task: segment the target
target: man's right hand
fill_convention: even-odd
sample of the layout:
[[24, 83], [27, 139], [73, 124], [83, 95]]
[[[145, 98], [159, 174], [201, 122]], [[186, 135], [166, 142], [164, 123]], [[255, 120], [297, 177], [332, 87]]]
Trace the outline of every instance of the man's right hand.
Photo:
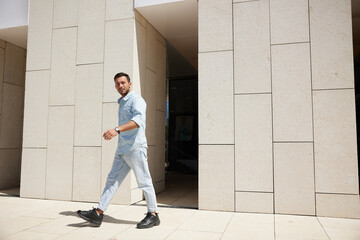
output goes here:
[[106, 140], [110, 140], [114, 137], [118, 135], [118, 132], [114, 129], [110, 129], [108, 130], [103, 134], [103, 138]]

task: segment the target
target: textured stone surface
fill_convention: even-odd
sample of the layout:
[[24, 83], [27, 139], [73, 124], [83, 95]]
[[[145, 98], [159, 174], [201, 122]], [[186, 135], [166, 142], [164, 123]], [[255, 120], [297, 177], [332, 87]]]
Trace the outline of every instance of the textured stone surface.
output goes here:
[[[2, 113], [2, 109], [3, 95], [3, 81], [4, 71], [5, 55], [5, 49], [1, 48], [0, 49], [0, 113]], [[5, 43], [4, 41], [4, 45], [5, 47]]]
[[273, 207], [273, 193], [248, 192], [236, 192], [235, 195], [236, 202], [236, 206], [235, 210], [238, 212], [243, 212], [262, 213], [272, 213], [274, 212]]
[[286, 214], [315, 215], [315, 199], [314, 176], [313, 143], [274, 143], [274, 186], [275, 208], [275, 213]]
[[54, 30], [53, 36], [52, 49], [51, 73], [50, 90], [50, 105], [75, 105], [75, 89], [76, 67], [76, 50], [77, 32], [77, 28], [65, 28], [63, 29]]
[[21, 174], [20, 197], [38, 198], [45, 199], [45, 189], [46, 181], [45, 183], [46, 163], [46, 159], [47, 149], [31, 149], [25, 148], [22, 151]]
[[211, 210], [234, 211], [234, 169], [234, 145], [200, 145], [199, 148], [199, 209], [207, 210]]
[[0, 167], [1, 171], [0, 178], [0, 189], [6, 189], [18, 187], [20, 184], [20, 174], [21, 158], [19, 149], [0, 149]]
[[199, 8], [199, 52], [214, 51], [225, 50], [229, 50], [233, 48], [232, 35], [233, 28], [232, 27], [232, 0], [225, 0], [221, 1], [213, 0], [206, 1], [200, 1], [198, 6]]
[[80, 0], [54, 0], [54, 11], [53, 28], [59, 28], [76, 26], [78, 25], [79, 5]]
[[[199, 144], [234, 144], [234, 132], [233, 87], [233, 55], [231, 51], [222, 52], [200, 53], [199, 56]], [[214, 129], [221, 129], [221, 131], [214, 131]], [[215, 82], [218, 84], [213, 84]]]
[[336, 193], [359, 194], [359, 185], [358, 174], [356, 129], [354, 91], [352, 88], [347, 90], [314, 91], [313, 95], [314, 117], [314, 141], [315, 161], [316, 191], [319, 193]]
[[311, 239], [324, 240], [328, 240], [329, 238], [319, 222], [317, 218], [314, 217], [304, 216], [284, 215], [275, 215], [275, 223], [274, 223], [276, 239]]
[[310, 0], [309, 3], [311, 11], [310, 14], [310, 27], [311, 47], [312, 69], [312, 75], [313, 89], [354, 88], [354, 82], [353, 70], [352, 31], [351, 1], [335, 0], [330, 1], [316, 0]]
[[116, 20], [123, 19], [132, 18], [135, 16], [134, 9], [134, 0], [124, 0], [120, 1], [116, 0], [107, 0], [106, 3], [106, 19], [107, 21], [112, 20]]
[[272, 44], [288, 43], [297, 42], [304, 42], [309, 41], [309, 25], [308, 0], [293, 1], [281, 0], [270, 0], [270, 6], [271, 40]]
[[273, 114], [274, 136], [275, 141], [313, 141], [312, 112], [311, 79], [310, 64], [310, 51], [308, 42], [300, 44], [292, 44], [272, 46], [272, 80], [273, 102]]
[[155, 93], [156, 89], [156, 79], [157, 77], [155, 73], [148, 69], [146, 69], [146, 98], [145, 100], [147, 105], [146, 114], [146, 133], [147, 141], [148, 145], [155, 145], [156, 143], [156, 109], [155, 111], [156, 101]]
[[101, 146], [102, 138], [102, 90], [103, 64], [93, 64], [87, 65], [77, 66], [75, 113], [75, 135], [74, 142], [75, 146]]
[[52, 38], [53, 12], [53, 1], [43, 0], [39, 0], [35, 1], [29, 1], [29, 23], [28, 30], [27, 53], [27, 62], [26, 66], [28, 71], [29, 70], [50, 69], [51, 58]]
[[157, 97], [156, 100], [156, 109], [157, 109], [164, 112], [165, 111], [166, 99], [167, 95], [166, 90], [167, 83], [166, 82], [166, 67], [167, 63], [166, 56], [166, 47], [161, 44], [159, 40], [157, 45], [158, 49], [158, 58], [157, 60], [159, 64], [158, 63], [157, 78], [157, 88], [156, 93], [155, 93]]
[[[146, 47], [147, 41], [146, 37], [147, 33], [146, 28], [137, 21], [136, 21], [135, 25], [136, 31], [136, 41], [134, 49], [135, 49], [134, 62], [134, 67], [132, 79], [131, 81], [133, 82], [132, 89], [134, 90], [145, 99], [146, 95]], [[145, 21], [145, 27], [146, 25], [146, 19]]]
[[96, 63], [103, 62], [104, 48], [105, 14], [105, 1], [93, 0], [80, 0], [79, 17], [78, 31], [77, 54], [77, 64]]
[[[135, 24], [135, 19], [127, 19], [125, 20], [111, 21], [105, 23], [105, 38], [104, 73], [103, 96], [103, 102], [116, 102], [120, 96], [114, 87], [114, 82], [113, 78], [117, 72], [124, 72], [128, 73], [131, 78], [133, 71], [133, 52]], [[120, 56], [126, 56], [124, 57], [118, 57]]]
[[6, 43], [5, 52], [4, 76], [4, 82], [10, 83], [13, 84], [20, 86], [24, 86], [25, 76], [25, 49], [22, 48], [17, 46], [10, 43]]
[[38, 71], [28, 72], [26, 75], [25, 107], [24, 110], [24, 124], [23, 143], [23, 147], [47, 147], [48, 123], [48, 115], [49, 95], [50, 70], [43, 71]]
[[73, 176], [73, 150], [74, 128], [74, 106], [57, 106], [49, 108], [49, 128], [48, 140], [46, 180], [46, 193], [45, 197], [48, 199], [65, 200], [71, 200], [72, 196]]
[[316, 201], [317, 215], [319, 216], [343, 218], [355, 218], [360, 219], [360, 204], [358, 195], [353, 195], [331, 194], [324, 194], [316, 193]]
[[[231, 239], [274, 240], [276, 235], [278, 240], [290, 239], [339, 240], [357, 240], [360, 232], [359, 230], [360, 224], [358, 219], [349, 219], [303, 216], [282, 215], [241, 213], [232, 213], [208, 211], [199, 211], [195, 209], [163, 207], [159, 208], [161, 223], [160, 227], [152, 228], [150, 236], [148, 230], [139, 230], [135, 228], [140, 216], [146, 212], [146, 206], [142, 204], [130, 206], [110, 205], [108, 215], [104, 220], [100, 228], [90, 227], [76, 216], [69, 214], [81, 209], [91, 209], [94, 203], [56, 201], [10, 197], [0, 197], [0, 204], [8, 207], [3, 209], [3, 213], [0, 217], [0, 237], [4, 239], [19, 240], [27, 239], [46, 240], [58, 238], [62, 240], [77, 239], [116, 239], [165, 239], [176, 240], [180, 239], [195, 240]], [[82, 225], [74, 231], [74, 226]], [[122, 223], [114, 223], [110, 221], [118, 221]]]
[[73, 187], [73, 194], [72, 200], [77, 201], [87, 201], [98, 202], [99, 200], [101, 188], [101, 181], [100, 177], [101, 173], [101, 147], [74, 147], [74, 164]]
[[267, 0], [262, 0], [258, 1], [252, 1], [239, 4], [235, 4], [233, 8], [234, 16], [234, 83], [235, 93], [260, 93], [271, 92], [270, 40], [269, 25], [269, 4]]
[[155, 182], [164, 181], [165, 179], [165, 113], [160, 111], [156, 110], [156, 135], [155, 133], [156, 139], [156, 144], [155, 149], [156, 147], [156, 163], [155, 176], [152, 176], [155, 178]]
[[146, 67], [150, 70], [151, 70], [155, 73], [157, 73], [158, 69], [158, 63], [159, 65], [158, 59], [158, 55], [159, 53], [157, 47], [158, 46], [157, 33], [156, 29], [151, 25], [149, 24], [147, 24], [147, 29], [146, 34], [147, 32], [146, 39]]
[[235, 96], [235, 185], [237, 191], [252, 191], [273, 192], [273, 169], [272, 150], [273, 146], [272, 141], [272, 124], [271, 101], [271, 94], [255, 94], [253, 95], [241, 95]]
[[21, 146], [22, 138], [21, 125], [22, 127], [22, 114], [23, 110], [22, 106], [23, 96], [23, 89], [22, 87], [6, 83], [4, 83], [3, 90], [3, 103], [1, 128], [0, 137], [0, 148], [18, 148]]

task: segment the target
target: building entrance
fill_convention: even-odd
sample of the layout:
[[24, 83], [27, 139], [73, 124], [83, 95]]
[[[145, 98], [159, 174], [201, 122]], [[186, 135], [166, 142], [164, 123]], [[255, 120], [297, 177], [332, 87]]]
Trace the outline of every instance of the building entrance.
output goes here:
[[[360, 176], [360, 141], [360, 3], [357, 1], [352, 0], [352, 12], [353, 38], [354, 60], [354, 69], [355, 85], [356, 107], [356, 114], [357, 134], [358, 159], [358, 171], [359, 175], [357, 176]], [[360, 177], [358, 178], [359, 182], [359, 191], [360, 189]]]
[[184, 1], [151, 1], [151, 5], [148, 1], [135, 1], [134, 6], [137, 12], [156, 29], [166, 40], [166, 78], [167, 86], [166, 109], [165, 113], [166, 117], [165, 158], [165, 190], [157, 193], [158, 204], [164, 206], [185, 207], [198, 208], [198, 202], [198, 103], [198, 1], [194, 0], [186, 0]]
[[166, 122], [166, 153], [165, 176], [165, 191], [157, 195], [159, 205], [177, 207], [198, 208], [198, 79], [196, 69], [184, 59], [180, 53], [169, 43], [167, 45], [167, 62], [168, 70], [167, 87]]
[[175, 206], [197, 208], [198, 204], [198, 132], [197, 81], [197, 76], [188, 76], [188, 77], [169, 78], [169, 97], [167, 125], [167, 151], [165, 192], [159, 195], [159, 203], [169, 204]]

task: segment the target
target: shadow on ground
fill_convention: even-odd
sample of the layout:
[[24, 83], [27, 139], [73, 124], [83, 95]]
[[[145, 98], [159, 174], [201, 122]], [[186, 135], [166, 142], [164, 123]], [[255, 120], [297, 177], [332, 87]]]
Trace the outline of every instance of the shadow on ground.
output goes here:
[[[128, 224], [133, 225], [138, 223], [139, 222], [125, 220], [117, 219], [107, 215], [105, 215], [103, 219], [103, 222], [105, 222], [117, 224]], [[83, 223], [68, 224], [68, 226], [77, 227], [95, 227], [95, 226], [87, 222], [81, 222]], [[65, 216], [74, 216], [78, 217], [77, 213], [72, 211], [66, 211], [58, 213]], [[82, 220], [84, 219], [78, 218]]]

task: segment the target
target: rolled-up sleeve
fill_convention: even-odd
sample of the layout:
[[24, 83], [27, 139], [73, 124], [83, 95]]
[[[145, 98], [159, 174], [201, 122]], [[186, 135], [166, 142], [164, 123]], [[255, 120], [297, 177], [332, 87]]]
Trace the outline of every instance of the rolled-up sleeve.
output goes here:
[[135, 122], [139, 127], [145, 128], [146, 116], [146, 105], [145, 101], [141, 98], [137, 98], [133, 103], [133, 116], [131, 120]]

